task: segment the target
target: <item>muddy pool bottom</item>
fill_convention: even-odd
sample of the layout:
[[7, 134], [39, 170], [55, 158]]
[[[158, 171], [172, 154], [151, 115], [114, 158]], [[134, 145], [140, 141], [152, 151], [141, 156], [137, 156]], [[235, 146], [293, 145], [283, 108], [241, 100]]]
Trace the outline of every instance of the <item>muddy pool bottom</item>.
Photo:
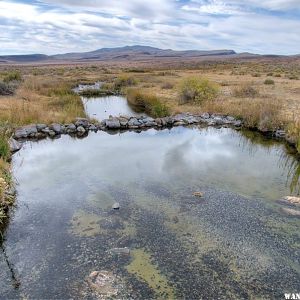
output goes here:
[[[92, 133], [85, 139], [73, 139], [66, 135], [60, 139], [26, 143], [23, 149], [13, 157], [13, 170], [18, 186], [17, 206], [8, 226], [0, 254], [0, 298], [59, 299], [121, 299], [255, 299], [283, 299], [285, 293], [300, 292], [300, 270], [299, 266], [300, 250], [300, 225], [298, 216], [287, 214], [276, 200], [295, 191], [298, 181], [297, 174], [298, 162], [281, 144], [259, 138], [251, 133], [241, 133], [228, 129], [178, 128], [157, 131], [153, 129], [140, 133], [132, 132], [110, 135], [106, 132]], [[115, 202], [119, 203], [120, 209], [111, 209]], [[203, 192], [203, 197], [194, 196], [194, 192]]]

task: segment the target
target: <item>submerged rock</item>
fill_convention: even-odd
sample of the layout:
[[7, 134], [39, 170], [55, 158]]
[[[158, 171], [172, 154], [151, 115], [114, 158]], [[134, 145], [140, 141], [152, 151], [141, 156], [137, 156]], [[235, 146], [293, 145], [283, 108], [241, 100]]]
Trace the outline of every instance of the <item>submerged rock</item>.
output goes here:
[[22, 144], [18, 142], [18, 141], [13, 138], [10, 138], [8, 142], [10, 150], [13, 153], [18, 151], [22, 148]]
[[288, 196], [284, 197], [282, 201], [287, 203], [290, 204], [298, 206], [299, 205], [300, 207], [300, 197], [292, 196]]
[[197, 197], [203, 197], [204, 195], [204, 193], [202, 192], [194, 192], [193, 195]]
[[94, 271], [88, 276], [87, 280], [91, 288], [97, 293], [101, 295], [101, 299], [106, 299], [117, 296], [118, 293], [120, 288], [118, 283], [118, 279], [112, 272], [104, 271]]
[[114, 248], [110, 249], [110, 253], [111, 252], [115, 254], [122, 254], [129, 255], [130, 253], [130, 249], [127, 247], [123, 247], [125, 248]]
[[289, 208], [281, 208], [284, 213], [290, 216], [295, 217], [300, 217], [300, 211], [295, 209]]

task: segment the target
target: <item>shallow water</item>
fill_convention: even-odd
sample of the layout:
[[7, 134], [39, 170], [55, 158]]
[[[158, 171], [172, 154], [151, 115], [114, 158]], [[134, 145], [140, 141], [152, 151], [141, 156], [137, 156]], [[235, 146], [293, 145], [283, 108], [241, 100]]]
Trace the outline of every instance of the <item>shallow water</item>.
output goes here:
[[[295, 184], [298, 162], [287, 150], [284, 145], [260, 138], [249, 132], [242, 133], [229, 129], [176, 127], [171, 129], [109, 134], [105, 132], [92, 133], [84, 139], [76, 139], [66, 136], [56, 140], [45, 140], [37, 142], [27, 142], [24, 148], [13, 157], [13, 172], [18, 184], [17, 207], [8, 227], [3, 245], [5, 256], [0, 251], [0, 298], [101, 298], [87, 283], [87, 277], [93, 270], [113, 272], [121, 283], [117, 297], [142, 299], [159, 298], [215, 299], [282, 298], [284, 292], [295, 292], [300, 290], [300, 219], [284, 214], [277, 200], [296, 191]], [[109, 250], [116, 247], [127, 247], [131, 249], [130, 255], [113, 253]], [[113, 202], [120, 202], [120, 210], [112, 211]], [[198, 190], [205, 195], [199, 199], [192, 194]]]
[[126, 98], [122, 96], [106, 96], [104, 97], [82, 97], [82, 99], [85, 109], [87, 115], [91, 118], [101, 121], [101, 120], [109, 118], [110, 115], [115, 116], [125, 115], [126, 116], [138, 116], [145, 115], [145, 113], [138, 112], [131, 108], [128, 103]]

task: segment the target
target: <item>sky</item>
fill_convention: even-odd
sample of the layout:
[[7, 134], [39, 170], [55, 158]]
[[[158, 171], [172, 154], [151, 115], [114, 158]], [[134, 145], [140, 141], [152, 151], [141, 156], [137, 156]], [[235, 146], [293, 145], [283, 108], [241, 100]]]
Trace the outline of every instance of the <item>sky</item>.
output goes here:
[[127, 45], [144, 45], [167, 49], [183, 50], [192, 49], [204, 50], [221, 49], [232, 49], [238, 52], [249, 52], [263, 54], [300, 54], [300, 0], [230, 0], [226, 1], [216, 0], [88, 0], [31, 0], [27, 1], [17, 0], [0, 0], [0, 55], [25, 54], [34, 53], [53, 54], [71, 52], [81, 52], [94, 50], [105, 47], [119, 47]]

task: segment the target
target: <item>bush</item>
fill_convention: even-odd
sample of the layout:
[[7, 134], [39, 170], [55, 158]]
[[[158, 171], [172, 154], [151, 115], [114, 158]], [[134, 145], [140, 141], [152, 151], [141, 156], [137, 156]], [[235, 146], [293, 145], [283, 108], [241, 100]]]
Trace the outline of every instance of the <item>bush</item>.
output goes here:
[[123, 87], [136, 85], [137, 84], [137, 80], [133, 77], [132, 76], [122, 75], [117, 78], [114, 83], [114, 89], [118, 91], [120, 91]]
[[0, 81], [0, 95], [4, 95], [2, 96], [8, 95], [12, 95], [14, 93], [14, 89], [12, 85], [11, 84]]
[[128, 89], [127, 92], [127, 99], [129, 104], [138, 109], [144, 111], [153, 117], [161, 117], [168, 116], [170, 113], [168, 107], [159, 100], [156, 95], [148, 94], [150, 93], [145, 93], [138, 89]]
[[288, 78], [291, 80], [297, 80], [300, 78], [295, 74], [291, 74], [287, 76], [289, 77]]
[[259, 95], [259, 94], [258, 90], [251, 85], [250, 84], [246, 84], [239, 87], [234, 90], [234, 95], [235, 97], [248, 98], [253, 98]]
[[22, 80], [21, 73], [18, 71], [12, 71], [8, 73], [4, 76], [3, 81], [3, 82], [8, 83], [12, 81], [20, 81]]
[[218, 92], [218, 86], [215, 84], [211, 82], [206, 79], [202, 79], [197, 77], [191, 77], [183, 80], [180, 85], [179, 89], [180, 99], [180, 103], [185, 103], [194, 102], [198, 104], [200, 104], [205, 101], [209, 101], [214, 99], [217, 96]]
[[174, 84], [169, 82], [166, 82], [162, 84], [161, 88], [164, 89], [172, 89], [174, 86]]
[[274, 80], [270, 79], [266, 79], [264, 82], [265, 85], [274, 85], [275, 84]]
[[279, 77], [277, 78], [281, 77], [281, 74], [280, 73], [276, 73], [274, 76], [275, 77]]

